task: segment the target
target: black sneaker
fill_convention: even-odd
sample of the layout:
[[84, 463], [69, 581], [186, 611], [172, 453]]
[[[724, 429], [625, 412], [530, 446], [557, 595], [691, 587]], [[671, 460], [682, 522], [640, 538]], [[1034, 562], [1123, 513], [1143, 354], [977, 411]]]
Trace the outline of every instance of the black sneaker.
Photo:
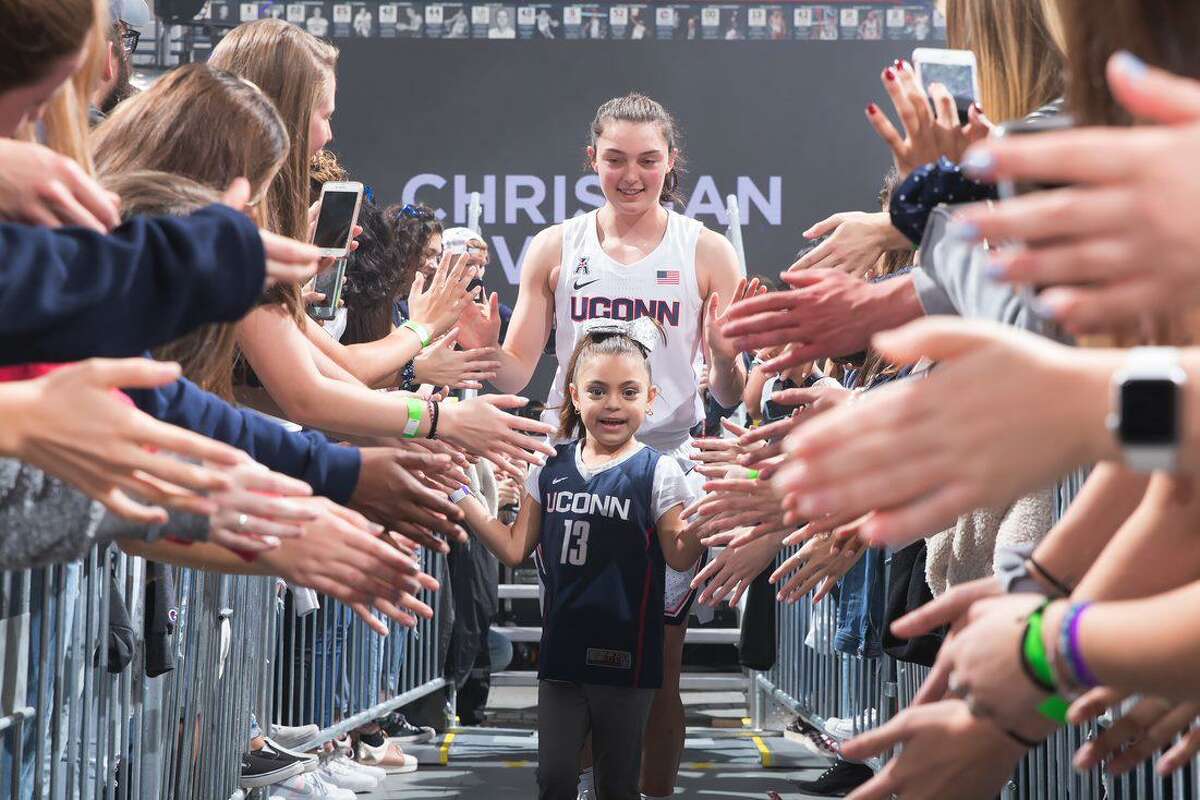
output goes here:
[[393, 713], [382, 723], [382, 727], [389, 738], [401, 744], [418, 743], [423, 743], [431, 741], [436, 737], [436, 731], [431, 727], [419, 727], [411, 724], [402, 713]]
[[871, 779], [874, 775], [873, 771], [866, 765], [842, 760], [838, 760], [818, 778], [812, 781], [793, 781], [800, 791], [809, 794], [834, 797], [843, 797]]
[[278, 783], [300, 774], [306, 770], [306, 764], [298, 760], [284, 759], [274, 752], [255, 751], [242, 754], [239, 784], [242, 788], [254, 788], [263, 787]]
[[836, 759], [839, 754], [839, 748], [837, 740], [827, 734], [803, 718], [798, 716], [784, 731], [785, 738], [798, 744], [814, 754], [829, 759]]

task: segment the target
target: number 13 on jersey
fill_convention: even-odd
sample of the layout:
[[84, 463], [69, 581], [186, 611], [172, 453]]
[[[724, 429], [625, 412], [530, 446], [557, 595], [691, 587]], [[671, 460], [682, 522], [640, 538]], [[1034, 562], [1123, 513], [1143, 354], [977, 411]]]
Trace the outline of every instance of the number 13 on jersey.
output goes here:
[[567, 519], [565, 523], [565, 529], [560, 563], [576, 566], [581, 566], [586, 563], [588, 538], [590, 531], [590, 522], [585, 520], [573, 520]]

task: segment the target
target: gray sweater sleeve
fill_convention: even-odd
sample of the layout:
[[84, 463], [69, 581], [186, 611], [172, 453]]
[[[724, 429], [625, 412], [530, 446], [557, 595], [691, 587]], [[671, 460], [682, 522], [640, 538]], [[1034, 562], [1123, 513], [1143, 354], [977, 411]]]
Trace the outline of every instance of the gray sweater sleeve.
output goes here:
[[0, 570], [16, 570], [75, 560], [83, 556], [96, 541], [97, 530], [104, 513], [103, 506], [68, 484], [35, 468], [15, 460], [0, 458]]
[[0, 459], [0, 570], [16, 570], [72, 561], [84, 556], [93, 545], [123, 538], [151, 541], [166, 535], [192, 541], [205, 540], [208, 534], [208, 518], [174, 511], [165, 525], [149, 527], [129, 522], [107, 513], [104, 507], [68, 483], [36, 468], [13, 459]]
[[982, 246], [945, 236], [952, 209], [943, 205], [934, 210], [930, 216], [920, 250], [920, 267], [913, 271], [914, 287], [927, 314], [951, 314], [969, 318], [987, 319], [1040, 334], [1059, 341], [1070, 342], [1070, 338], [1054, 325], [1043, 320], [1032, 308], [1028, 294], [1010, 285], [991, 280], [985, 273], [989, 254]]

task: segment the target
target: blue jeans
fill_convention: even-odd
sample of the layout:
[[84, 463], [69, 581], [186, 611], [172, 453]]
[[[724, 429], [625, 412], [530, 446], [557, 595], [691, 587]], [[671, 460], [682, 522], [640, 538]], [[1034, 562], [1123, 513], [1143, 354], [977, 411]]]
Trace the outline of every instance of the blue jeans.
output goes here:
[[885, 576], [886, 552], [878, 549], [869, 549], [854, 567], [842, 578], [838, 600], [838, 625], [832, 646], [839, 652], [866, 658], [877, 658], [882, 655], [882, 637], [885, 609]]

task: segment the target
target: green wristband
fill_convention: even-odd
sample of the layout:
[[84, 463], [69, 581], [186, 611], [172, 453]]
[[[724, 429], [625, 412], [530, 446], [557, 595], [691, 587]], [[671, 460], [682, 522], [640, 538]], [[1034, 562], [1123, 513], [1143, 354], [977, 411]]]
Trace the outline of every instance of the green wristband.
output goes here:
[[420, 323], [410, 320], [408, 320], [401, 325], [402, 328], [406, 328], [414, 332], [417, 336], [423, 348], [428, 346], [432, 340], [432, 336], [428, 328]]
[[417, 438], [421, 421], [423, 420], [426, 407], [426, 402], [415, 398], [407, 398], [408, 419], [403, 432], [404, 438]]
[[[1045, 609], [1049, 604], [1048, 600], [1030, 616], [1025, 632], [1022, 650], [1023, 659], [1032, 676], [1042, 689], [1053, 692], [1057, 689], [1052, 668], [1046, 650], [1043, 635], [1043, 617]], [[1057, 694], [1053, 694], [1037, 706], [1037, 711], [1045, 717], [1060, 724], [1065, 724], [1069, 703]]]

